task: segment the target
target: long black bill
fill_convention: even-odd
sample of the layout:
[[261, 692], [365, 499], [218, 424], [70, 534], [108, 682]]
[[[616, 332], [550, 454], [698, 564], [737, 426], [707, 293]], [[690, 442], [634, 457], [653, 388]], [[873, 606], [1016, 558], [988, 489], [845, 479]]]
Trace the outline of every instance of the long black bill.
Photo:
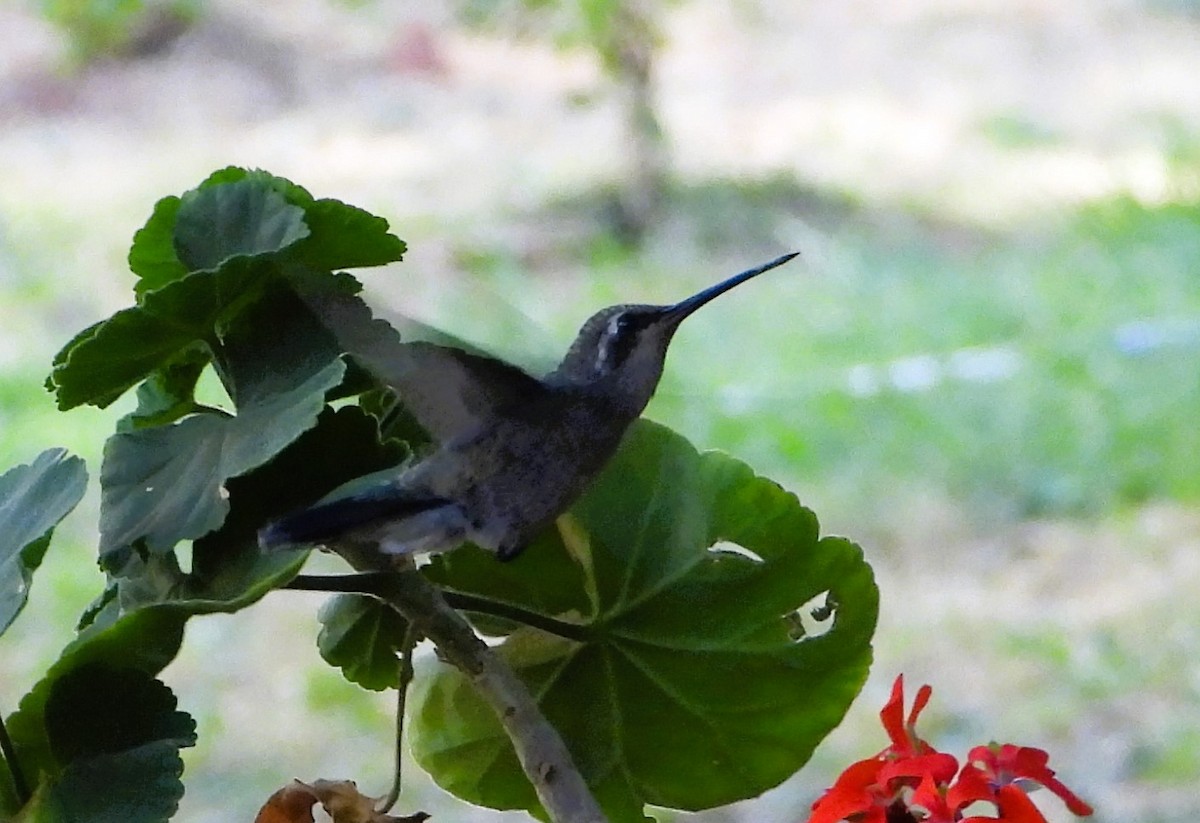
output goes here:
[[727, 279], [675, 304], [665, 308], [664, 315], [676, 323], [681, 321], [706, 303], [746, 281], [788, 262], [799, 255], [798, 251], [777, 258], [769, 262], [742, 272]]

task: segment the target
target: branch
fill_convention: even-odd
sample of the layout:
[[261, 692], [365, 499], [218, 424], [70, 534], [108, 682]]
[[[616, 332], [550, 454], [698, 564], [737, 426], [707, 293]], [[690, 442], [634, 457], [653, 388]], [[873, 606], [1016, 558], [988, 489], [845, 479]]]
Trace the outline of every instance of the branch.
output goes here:
[[[438, 589], [417, 572], [410, 571], [353, 575], [353, 589], [344, 577], [337, 582], [347, 584], [337, 591], [354, 591], [376, 597], [398, 611], [423, 635], [432, 641], [447, 661], [462, 671], [493, 710], [513, 743], [519, 762], [553, 823], [606, 823], [606, 818], [587, 787], [559, 734], [548, 722], [525, 686], [506, 663], [479, 638], [462, 616], [451, 607]], [[294, 588], [309, 588], [307, 578]]]
[[[563, 638], [586, 643], [590, 638], [588, 627], [575, 623], [568, 622], [510, 604], [467, 593], [442, 589], [441, 595], [445, 602], [454, 609], [499, 617], [529, 626]], [[378, 597], [376, 585], [371, 579], [371, 575], [379, 573], [344, 575], [296, 575], [284, 588], [295, 590], [366, 594]]]

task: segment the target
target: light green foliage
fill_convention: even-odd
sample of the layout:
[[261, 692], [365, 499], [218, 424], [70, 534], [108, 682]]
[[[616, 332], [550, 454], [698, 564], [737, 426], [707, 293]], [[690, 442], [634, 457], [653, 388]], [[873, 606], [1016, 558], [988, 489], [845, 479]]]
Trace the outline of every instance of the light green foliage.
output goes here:
[[184, 24], [197, 16], [204, 0], [38, 0], [42, 14], [51, 22], [62, 28], [70, 40], [74, 61], [82, 62], [107, 55], [123, 53], [133, 45], [145, 24], [152, 23], [156, 13], [176, 20], [178, 24]]
[[[497, 27], [550, 38], [561, 48], [588, 48], [595, 52], [605, 70], [611, 74], [619, 73], [621, 57], [617, 49], [621, 41], [632, 34], [621, 30], [632, 22], [648, 22], [647, 9], [662, 5], [656, 1], [632, 4], [627, 0], [583, 0], [579, 2], [560, 2], [556, 0], [524, 0], [520, 2], [499, 4], [485, 0], [467, 0], [460, 4], [460, 17], [469, 24], [481, 27]], [[630, 5], [637, 5], [643, 13], [635, 18], [630, 12]]]

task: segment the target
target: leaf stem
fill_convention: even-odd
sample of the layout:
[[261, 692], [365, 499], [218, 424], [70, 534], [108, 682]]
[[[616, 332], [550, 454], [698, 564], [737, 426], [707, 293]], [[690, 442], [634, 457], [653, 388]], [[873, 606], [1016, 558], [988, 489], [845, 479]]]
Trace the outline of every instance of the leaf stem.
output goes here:
[[395, 728], [395, 764], [393, 784], [389, 793], [377, 807], [376, 811], [383, 815], [391, 810], [399, 799], [402, 787], [403, 739], [407, 695], [414, 676], [413, 659], [415, 648], [420, 639], [420, 633], [415, 624], [409, 620], [404, 636], [399, 663]]
[[[442, 591], [414, 569], [338, 576], [298, 576], [287, 586], [292, 589], [358, 593], [373, 596], [396, 610], [435, 645], [443, 659], [460, 670], [492, 709], [513, 745], [518, 759], [551, 823], [606, 823], [607, 819], [591, 793], [560, 735], [545, 717], [524, 683], [498, 654], [486, 645], [456, 609], [451, 607]], [[483, 605], [472, 600], [472, 608]], [[507, 608], [504, 616], [513, 617]]]
[[[579, 642], [587, 642], [591, 637], [588, 627], [555, 618], [510, 604], [467, 593], [450, 590], [442, 590], [442, 596], [448, 605], [458, 610], [490, 615], [520, 623], [561, 637]], [[389, 576], [391, 572], [370, 572], [350, 575], [297, 575], [284, 588], [299, 590], [377, 595], [379, 582], [376, 578]]]
[[33, 795], [20, 767], [15, 747], [4, 725], [2, 716], [0, 718], [0, 751], [7, 765], [17, 799], [23, 807]]
[[513, 745], [518, 759], [551, 823], [606, 823], [607, 819], [589, 789], [558, 732], [548, 721], [525, 685], [501, 657], [478, 637], [459, 612], [449, 606], [439, 589], [418, 572], [410, 570], [374, 575], [375, 596], [399, 612], [432, 641], [446, 661], [460, 670], [494, 712]]

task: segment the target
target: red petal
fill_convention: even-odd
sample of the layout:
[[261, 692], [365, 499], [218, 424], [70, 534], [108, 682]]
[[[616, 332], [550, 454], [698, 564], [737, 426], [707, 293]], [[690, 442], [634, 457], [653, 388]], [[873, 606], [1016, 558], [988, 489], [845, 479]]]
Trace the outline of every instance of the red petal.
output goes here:
[[903, 707], [903, 673], [895, 679], [890, 697], [880, 713], [881, 721], [894, 747], [908, 748], [908, 739], [904, 728]]
[[1045, 751], [1034, 747], [1018, 747], [1012, 744], [1007, 744], [1001, 748], [999, 759], [1002, 766], [1018, 776], [1039, 779], [1040, 775], [1052, 776], [1053, 772], [1048, 767], [1049, 754]]
[[857, 761], [842, 772], [834, 784], [813, 806], [813, 812], [809, 819], [809, 823], [836, 823], [850, 816], [867, 812], [875, 806], [875, 795], [868, 789], [876, 784], [876, 777], [883, 763], [876, 759]]
[[1045, 818], [1022, 790], [1015, 786], [1008, 785], [1000, 787], [997, 793], [997, 803], [999, 811], [998, 819], [1010, 823], [1047, 823]]
[[856, 793], [850, 790], [835, 793], [831, 790], [815, 804], [808, 823], [838, 823], [851, 816], [861, 814], [871, 809], [874, 800], [869, 793], [862, 791]]
[[938, 787], [929, 774], [925, 774], [920, 784], [915, 790], [908, 802], [909, 807], [918, 806], [926, 811], [926, 815], [923, 819], [923, 823], [953, 823], [954, 816], [952, 811], [947, 805]]
[[878, 776], [885, 763], [876, 757], [856, 762], [847, 767], [837, 779], [831, 791], [839, 789], [866, 789], [878, 783]]
[[988, 746], [976, 746], [969, 751], [967, 761], [970, 763], [982, 764], [983, 769], [989, 774], [995, 775], [999, 767], [997, 760], [997, 751], [999, 747], [994, 745]]
[[919, 780], [929, 776], [936, 785], [943, 786], [951, 781], [958, 769], [958, 762], [952, 755], [933, 752], [925, 755], [913, 755], [902, 757], [887, 763], [878, 772], [878, 782], [882, 785], [890, 788], [893, 780], [909, 778]]
[[963, 768], [957, 779], [947, 792], [947, 802], [953, 810], [957, 811], [974, 802], [984, 800], [994, 802], [995, 792], [985, 773], [975, 765], [967, 764]]
[[1062, 799], [1070, 811], [1077, 816], [1089, 816], [1095, 811], [1092, 806], [1084, 801], [1068, 789], [1065, 785], [1055, 778], [1050, 777], [1038, 781], [1046, 788]]
[[927, 704], [932, 694], [932, 689], [930, 685], [926, 684], [920, 688], [908, 717], [907, 725], [911, 731], [914, 727], [920, 714]]

